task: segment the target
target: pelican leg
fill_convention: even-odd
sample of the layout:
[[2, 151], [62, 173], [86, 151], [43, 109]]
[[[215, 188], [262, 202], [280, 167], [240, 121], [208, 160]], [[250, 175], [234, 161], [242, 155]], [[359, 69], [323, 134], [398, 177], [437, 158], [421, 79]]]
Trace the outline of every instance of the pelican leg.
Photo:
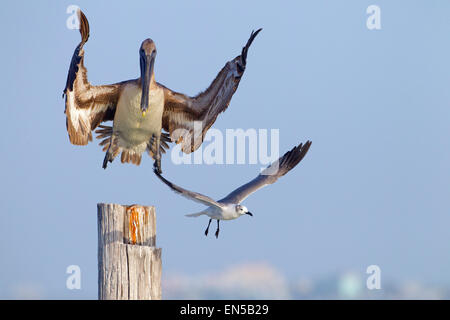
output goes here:
[[107, 168], [107, 164], [109, 160], [109, 156], [108, 152], [106, 152], [103, 163], [102, 168], [105, 169]]
[[110, 146], [108, 148], [105, 155], [102, 167], [104, 169], [108, 168], [107, 167], [108, 162], [112, 162], [114, 158], [111, 154], [110, 151], [111, 146], [112, 142], [112, 137], [111, 139]]
[[156, 144], [155, 149], [155, 158], [154, 167], [160, 175], [161, 173], [162, 175], [161, 164], [161, 159], [160, 142], [160, 137], [159, 135], [156, 139], [155, 144]]
[[205, 236], [209, 235], [208, 234], [209, 229], [212, 219], [210, 219], [207, 227], [205, 231]]
[[216, 238], [218, 238], [219, 233], [220, 229], [219, 224], [220, 220], [217, 220], [217, 229], [215, 233]]

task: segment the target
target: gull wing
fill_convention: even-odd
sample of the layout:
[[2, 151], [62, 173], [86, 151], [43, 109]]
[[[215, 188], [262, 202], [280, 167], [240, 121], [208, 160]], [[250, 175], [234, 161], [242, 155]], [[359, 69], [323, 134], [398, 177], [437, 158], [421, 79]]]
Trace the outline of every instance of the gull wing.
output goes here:
[[308, 141], [304, 144], [302, 143], [287, 152], [280, 158], [269, 166], [254, 179], [238, 188], [219, 201], [221, 203], [231, 203], [238, 204], [240, 203], [251, 194], [255, 192], [259, 189], [267, 185], [275, 183], [278, 179], [280, 177], [284, 175], [296, 166], [304, 157], [308, 151], [311, 145], [312, 141]]
[[220, 208], [224, 206], [209, 197], [205, 195], [184, 189], [174, 184], [166, 179], [160, 174], [159, 174], [157, 170], [154, 170], [155, 175], [164, 183], [169, 186], [172, 190], [191, 200], [201, 203], [207, 206], [214, 206]]
[[183, 94], [175, 92], [159, 84], [164, 90], [165, 102], [162, 127], [165, 131], [169, 132], [172, 142], [181, 143], [181, 150], [186, 153], [190, 153], [196, 150], [200, 146], [207, 131], [215, 121], [218, 115], [226, 110], [234, 93], [238, 87], [240, 81], [246, 67], [248, 50], [254, 39], [262, 29], [258, 29], [256, 32], [252, 32], [247, 43], [243, 48], [241, 54], [232, 60], [226, 63], [209, 87], [203, 92], [194, 97], [189, 97]]
[[65, 95], [65, 103], [66, 125], [69, 137], [71, 143], [77, 145], [85, 145], [92, 140], [92, 131], [103, 121], [113, 120], [120, 91], [124, 82], [110, 85], [93, 86], [88, 82], [87, 75], [87, 71], [84, 65], [84, 51], [83, 46], [88, 41], [89, 35], [89, 24], [87, 19], [81, 10], [77, 10], [80, 23], [80, 27], [81, 41], [75, 50], [71, 61], [67, 78], [66, 86], [63, 92], [63, 98]]

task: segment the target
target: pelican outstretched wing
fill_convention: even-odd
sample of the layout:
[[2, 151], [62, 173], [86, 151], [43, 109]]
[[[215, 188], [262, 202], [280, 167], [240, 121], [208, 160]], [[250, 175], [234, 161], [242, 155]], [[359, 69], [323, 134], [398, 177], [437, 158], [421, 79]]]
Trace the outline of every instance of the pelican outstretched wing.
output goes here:
[[83, 47], [89, 37], [89, 25], [87, 19], [81, 10], [77, 10], [80, 23], [80, 27], [81, 41], [76, 48], [71, 61], [66, 84], [63, 94], [65, 97], [65, 104], [66, 124], [69, 137], [71, 143], [77, 145], [85, 145], [92, 140], [92, 131], [103, 121], [113, 120], [117, 102], [121, 88], [122, 83], [113, 84], [111, 85], [93, 86], [88, 82], [87, 75], [87, 71], [84, 65], [84, 51]]
[[241, 55], [226, 63], [209, 87], [203, 92], [194, 97], [189, 97], [183, 94], [175, 92], [161, 85], [164, 90], [165, 103], [162, 126], [170, 135], [173, 142], [180, 143], [182, 151], [186, 153], [190, 153], [196, 150], [200, 146], [207, 131], [215, 121], [218, 115], [228, 107], [230, 101], [238, 86], [246, 67], [248, 50], [253, 41], [256, 36], [262, 29], [258, 29], [256, 32], [252, 32], [247, 44], [243, 47]]
[[222, 199], [217, 202], [222, 203], [231, 203], [238, 204], [240, 203], [251, 194], [255, 192], [259, 189], [267, 185], [272, 184], [278, 180], [278, 178], [284, 175], [296, 166], [304, 157], [308, 151], [312, 143], [311, 141], [308, 141], [304, 144], [302, 143], [284, 154], [283, 156], [269, 166], [254, 179], [238, 188]]

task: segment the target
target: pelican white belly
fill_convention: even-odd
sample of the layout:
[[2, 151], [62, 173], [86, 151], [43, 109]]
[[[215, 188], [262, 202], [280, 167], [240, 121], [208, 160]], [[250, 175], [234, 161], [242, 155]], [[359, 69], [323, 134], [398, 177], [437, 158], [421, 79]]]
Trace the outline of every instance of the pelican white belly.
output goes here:
[[113, 130], [113, 134], [118, 137], [118, 145], [123, 148], [128, 149], [133, 149], [139, 153], [143, 152], [147, 148], [147, 144], [153, 135], [158, 136], [161, 134], [162, 120], [164, 105], [164, 93], [162, 88], [157, 87], [150, 90], [149, 95], [149, 107], [145, 116], [143, 116], [140, 106], [141, 100], [142, 90], [137, 84], [127, 84], [120, 95], [114, 119]]

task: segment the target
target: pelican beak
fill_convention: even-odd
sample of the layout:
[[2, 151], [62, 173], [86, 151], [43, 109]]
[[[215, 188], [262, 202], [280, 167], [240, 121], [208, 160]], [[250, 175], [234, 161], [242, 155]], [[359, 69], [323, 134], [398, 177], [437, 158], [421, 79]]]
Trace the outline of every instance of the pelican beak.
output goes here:
[[245, 213], [253, 217], [253, 214], [250, 212]]
[[156, 51], [154, 51], [149, 55], [145, 53], [146, 52], [141, 53], [140, 63], [141, 71], [141, 84], [142, 90], [141, 103], [140, 107], [144, 117], [149, 107], [149, 90], [151, 79], [153, 74], [153, 70], [156, 53]]

